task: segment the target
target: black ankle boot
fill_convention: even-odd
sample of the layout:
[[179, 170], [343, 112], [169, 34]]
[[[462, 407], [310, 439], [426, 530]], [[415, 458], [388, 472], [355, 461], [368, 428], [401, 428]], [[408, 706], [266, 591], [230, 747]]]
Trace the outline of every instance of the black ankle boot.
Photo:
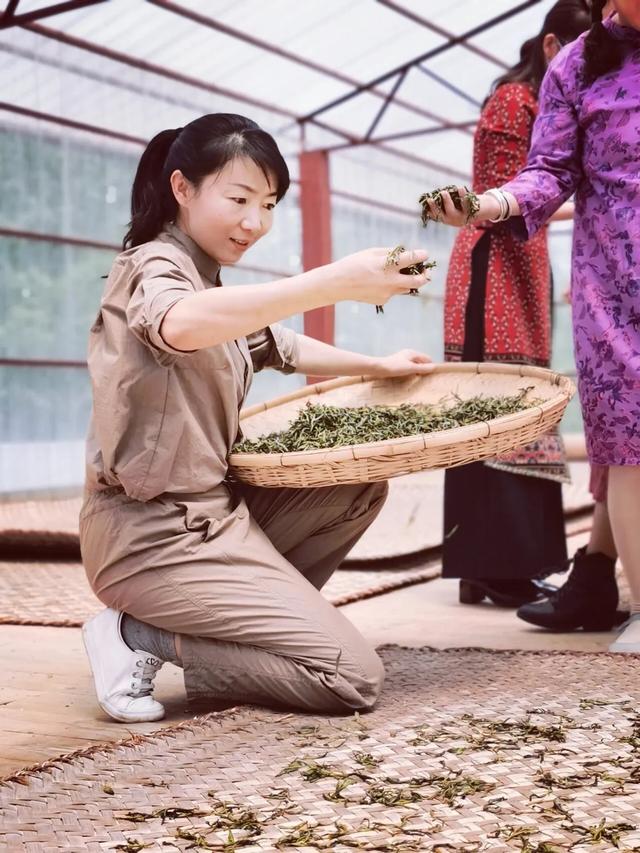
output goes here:
[[476, 604], [488, 598], [496, 605], [509, 608], [516, 608], [526, 603], [542, 599], [552, 591], [556, 592], [556, 588], [536, 580], [482, 579], [461, 579], [459, 585], [459, 602], [466, 604]]
[[619, 597], [615, 574], [615, 560], [601, 553], [586, 554], [586, 546], [577, 551], [573, 559], [573, 568], [565, 584], [554, 594], [542, 602], [526, 604], [518, 609], [517, 614], [522, 620], [537, 626], [560, 632], [572, 631], [581, 628], [587, 631], [609, 631], [625, 617], [617, 611]]

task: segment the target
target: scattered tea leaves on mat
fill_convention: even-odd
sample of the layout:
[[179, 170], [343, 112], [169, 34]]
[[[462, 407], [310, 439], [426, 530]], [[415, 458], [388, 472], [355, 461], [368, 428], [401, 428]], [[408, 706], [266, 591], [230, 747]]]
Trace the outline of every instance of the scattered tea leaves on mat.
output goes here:
[[588, 710], [599, 707], [604, 707], [609, 706], [618, 707], [625, 710], [632, 710], [632, 706], [630, 700], [608, 700], [589, 698], [581, 698], [579, 706], [581, 711]]
[[540, 833], [539, 828], [529, 826], [515, 827], [511, 825], [507, 825], [499, 827], [493, 835], [494, 838], [501, 838], [507, 843], [511, 841], [515, 841], [520, 844], [520, 849], [521, 853], [564, 853], [567, 847], [563, 844], [559, 846], [552, 842], [533, 842], [530, 840], [531, 836]]
[[176, 829], [175, 837], [179, 839], [191, 842], [187, 849], [201, 849], [208, 850], [221, 849], [219, 844], [214, 845], [209, 843], [203, 835], [197, 832], [188, 830], [180, 827]]
[[516, 395], [497, 397], [478, 396], [456, 402], [448, 407], [427, 405], [369, 406], [347, 408], [307, 402], [286, 430], [253, 439], [244, 439], [233, 448], [233, 452], [246, 453], [279, 453], [332, 448], [419, 435], [490, 420], [505, 415], [516, 413], [534, 405], [537, 401], [524, 399], [532, 387], [525, 387]]
[[122, 815], [121, 816], [122, 818], [128, 821], [136, 823], [140, 823], [148, 821], [154, 819], [155, 815], [152, 813], [145, 813], [133, 811], [129, 811]]
[[152, 843], [146, 844], [141, 842], [133, 838], [127, 838], [125, 844], [118, 844], [112, 849], [119, 851], [123, 851], [126, 853], [137, 853], [144, 848], [151, 847]]
[[424, 799], [418, 791], [407, 789], [393, 787], [380, 784], [373, 784], [368, 788], [364, 797], [360, 802], [364, 804], [373, 804], [377, 803], [387, 806], [404, 806], [416, 803]]
[[427, 226], [428, 222], [433, 220], [433, 216], [427, 202], [433, 200], [441, 215], [444, 211], [444, 203], [442, 193], [448, 192], [454, 205], [457, 210], [462, 212], [466, 210], [466, 222], [468, 223], [473, 219], [480, 209], [480, 204], [478, 195], [465, 186], [466, 194], [463, 200], [460, 195], [458, 188], [454, 185], [448, 185], [422, 194], [419, 198], [419, 203], [421, 206], [421, 219], [423, 226]]
[[299, 847], [314, 847], [317, 840], [315, 836], [315, 827], [310, 826], [308, 822], [303, 822], [294, 827], [291, 831], [283, 836], [276, 842], [275, 846], [280, 849], [288, 846]]
[[620, 822], [622, 823], [609, 824], [605, 817], [597, 825], [585, 826], [575, 824], [565, 827], [570, 831], [581, 835], [587, 839], [587, 843], [592, 844], [596, 844], [604, 842], [609, 842], [618, 849], [620, 840], [621, 833], [635, 831], [637, 827], [631, 824]]
[[162, 825], [168, 820], [174, 820], [186, 817], [202, 816], [207, 813], [198, 809], [192, 808], [167, 807], [156, 810], [153, 814], [154, 817], [160, 817]]
[[382, 758], [377, 758], [369, 753], [363, 752], [355, 752], [353, 758], [354, 756], [355, 761], [365, 767], [373, 768], [378, 766], [382, 762]]
[[433, 797], [442, 800], [452, 807], [459, 798], [464, 798], [472, 794], [482, 792], [487, 792], [494, 789], [495, 785], [463, 774], [460, 772], [447, 775], [435, 775], [429, 778], [428, 784], [436, 788], [437, 793]]
[[305, 762], [300, 759], [294, 759], [287, 765], [278, 772], [277, 776], [286, 775], [295, 772], [301, 768], [305, 766]]
[[284, 801], [289, 800], [290, 796], [289, 789], [287, 788], [279, 788], [281, 789], [276, 789], [265, 794], [265, 797], [268, 799], [280, 800]]
[[347, 776], [337, 779], [334, 791], [323, 793], [323, 798], [330, 801], [338, 801], [343, 802], [342, 792], [348, 787], [356, 783], [357, 779]]

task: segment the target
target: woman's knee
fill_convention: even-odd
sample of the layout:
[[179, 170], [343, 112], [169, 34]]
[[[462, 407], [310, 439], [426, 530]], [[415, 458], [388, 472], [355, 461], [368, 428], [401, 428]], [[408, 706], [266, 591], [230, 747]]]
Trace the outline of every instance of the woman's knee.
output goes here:
[[350, 509], [347, 514], [348, 520], [359, 519], [366, 519], [370, 524], [380, 511], [387, 497], [389, 488], [387, 481], [382, 481], [362, 484], [361, 488], [356, 492]]
[[378, 507], [384, 503], [388, 495], [389, 489], [389, 483], [386, 481], [373, 482], [368, 484], [368, 489], [365, 490], [365, 494], [368, 499], [368, 505]]
[[377, 653], [372, 647], [365, 650], [361, 650], [356, 660], [346, 667], [344, 675], [353, 689], [350, 711], [367, 711], [372, 709], [378, 701], [384, 683], [385, 673], [383, 662]]

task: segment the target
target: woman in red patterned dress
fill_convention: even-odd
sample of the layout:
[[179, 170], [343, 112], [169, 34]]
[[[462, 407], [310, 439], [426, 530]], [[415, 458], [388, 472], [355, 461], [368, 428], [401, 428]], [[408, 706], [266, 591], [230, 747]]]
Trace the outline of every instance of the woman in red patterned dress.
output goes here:
[[[544, 596], [548, 588], [534, 580], [550, 567], [564, 562], [567, 558], [561, 486], [569, 477], [560, 436], [554, 432], [518, 450], [485, 463], [474, 463], [445, 472], [443, 576], [460, 578], [460, 602], [477, 603], [487, 596], [497, 604], [514, 607]], [[490, 224], [486, 222], [463, 227], [456, 240], [450, 260], [445, 299], [445, 359], [550, 366], [552, 285], [546, 234], [543, 230], [526, 243], [518, 242], [506, 223]], [[498, 79], [483, 107], [474, 138], [473, 189], [479, 193], [510, 180], [526, 163], [532, 128], [537, 111], [537, 93], [548, 62], [569, 42], [590, 26], [590, 14], [587, 0], [558, 0], [546, 17], [540, 34], [522, 45], [519, 63]], [[573, 206], [568, 203], [553, 218], [571, 218]]]

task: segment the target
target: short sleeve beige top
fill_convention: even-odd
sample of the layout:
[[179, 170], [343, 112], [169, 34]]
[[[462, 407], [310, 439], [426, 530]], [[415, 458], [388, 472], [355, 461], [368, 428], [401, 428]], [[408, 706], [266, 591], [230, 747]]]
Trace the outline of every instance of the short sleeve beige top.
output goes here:
[[115, 260], [107, 281], [98, 316], [90, 332], [88, 361], [93, 393], [93, 407], [87, 443], [86, 487], [91, 492], [119, 485], [131, 497], [145, 502], [165, 492], [189, 494], [207, 492], [223, 482], [227, 473], [227, 458], [239, 432], [239, 412], [255, 371], [268, 367], [293, 373], [298, 359], [298, 335], [277, 323], [247, 337], [191, 352], [176, 351], [160, 335], [161, 322], [171, 306], [192, 293], [219, 285], [219, 265], [175, 225], [169, 224], [157, 239], [121, 253]]

